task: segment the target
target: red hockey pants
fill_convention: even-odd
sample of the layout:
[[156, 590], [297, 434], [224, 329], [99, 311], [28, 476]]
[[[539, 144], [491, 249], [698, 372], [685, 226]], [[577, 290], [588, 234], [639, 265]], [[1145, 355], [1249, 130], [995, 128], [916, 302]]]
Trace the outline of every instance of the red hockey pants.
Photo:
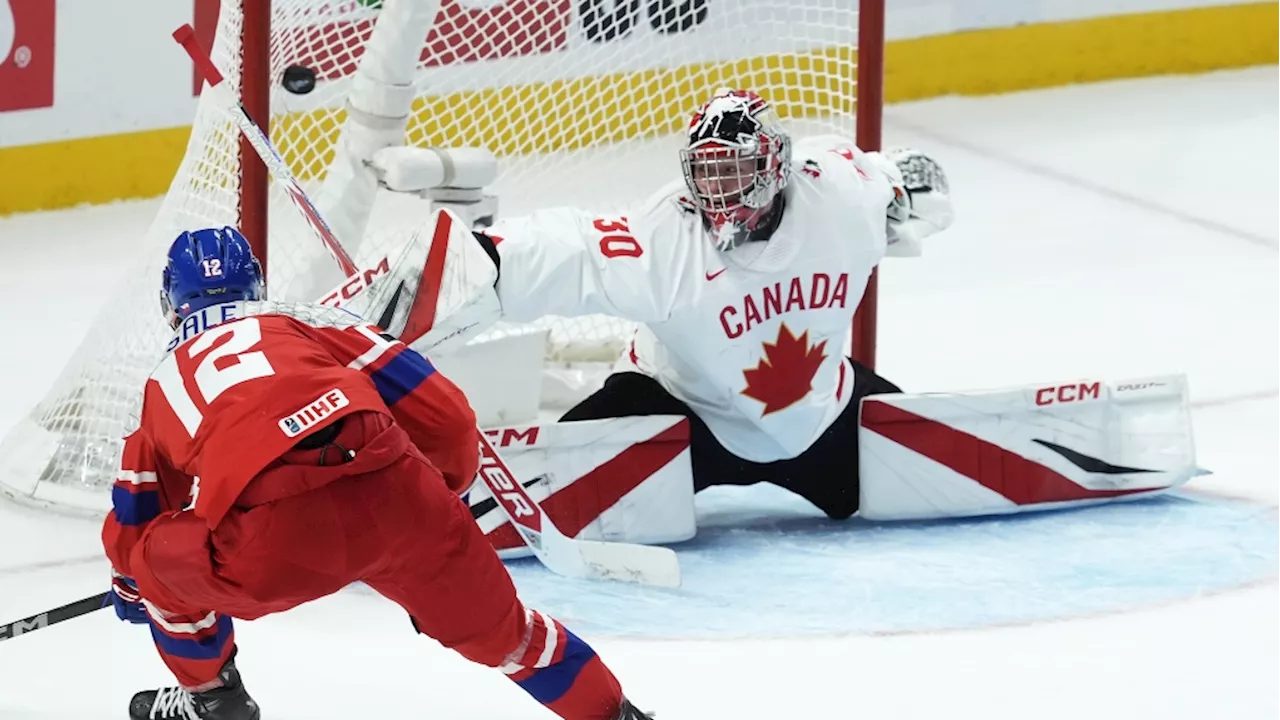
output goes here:
[[320, 466], [320, 450], [293, 450], [257, 477], [214, 531], [188, 512], [156, 518], [134, 550], [132, 562], [141, 595], [164, 615], [153, 623], [153, 635], [166, 662], [184, 687], [195, 688], [211, 682], [234, 648], [228, 616], [248, 620], [289, 609], [361, 581], [408, 611], [417, 629], [474, 662], [501, 668], [528, 692], [564, 718], [613, 720], [622, 697], [617, 680], [588, 646], [544, 614], [525, 610], [505, 568], [461, 501], [389, 417], [374, 412], [349, 415], [334, 443], [323, 450], [332, 464], [342, 448], [354, 450], [355, 458], [345, 464]]

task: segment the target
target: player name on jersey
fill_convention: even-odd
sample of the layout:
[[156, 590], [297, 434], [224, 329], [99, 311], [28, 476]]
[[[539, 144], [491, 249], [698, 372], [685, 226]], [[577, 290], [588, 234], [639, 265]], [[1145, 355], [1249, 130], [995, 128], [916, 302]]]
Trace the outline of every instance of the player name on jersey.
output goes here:
[[831, 277], [823, 272], [811, 275], [807, 282], [798, 277], [792, 279], [788, 282], [779, 282], [745, 296], [740, 305], [728, 305], [721, 310], [719, 317], [726, 336], [731, 339], [737, 338], [757, 325], [774, 317], [791, 312], [835, 307], [846, 308], [848, 289], [848, 273], [840, 273], [833, 282]]
[[229, 302], [204, 308], [189, 315], [184, 319], [171, 338], [166, 348], [166, 352], [171, 352], [179, 346], [212, 327], [226, 323], [239, 318], [238, 312], [242, 309], [239, 304]]

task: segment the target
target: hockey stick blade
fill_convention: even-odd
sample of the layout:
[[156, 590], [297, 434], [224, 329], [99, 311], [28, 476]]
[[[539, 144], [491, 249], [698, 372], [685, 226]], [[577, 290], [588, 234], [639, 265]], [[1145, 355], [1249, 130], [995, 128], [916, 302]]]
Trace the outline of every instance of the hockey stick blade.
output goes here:
[[635, 544], [577, 540], [562, 533], [516, 479], [487, 438], [480, 433], [480, 469], [478, 474], [499, 506], [539, 560], [553, 572], [568, 577], [587, 579], [612, 580], [667, 587], [678, 587], [681, 582], [679, 563], [676, 554], [671, 549]]
[[103, 592], [11, 623], [0, 625], [0, 641], [10, 640], [37, 630], [96, 611], [110, 605], [109, 593]]
[[585, 577], [603, 580], [611, 580], [674, 588], [679, 587], [681, 583], [680, 567], [676, 553], [667, 548], [634, 544], [579, 540], [569, 540], [575, 544], [582, 559]]

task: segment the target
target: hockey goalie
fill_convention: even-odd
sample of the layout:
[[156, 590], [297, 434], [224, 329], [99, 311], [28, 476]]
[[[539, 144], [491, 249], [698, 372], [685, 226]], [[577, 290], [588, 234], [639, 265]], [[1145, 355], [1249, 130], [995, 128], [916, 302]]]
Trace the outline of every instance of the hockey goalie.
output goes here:
[[[431, 330], [403, 338], [425, 352], [446, 352], [450, 343], [496, 321], [527, 322], [548, 315], [608, 314], [640, 323], [609, 378], [553, 426], [508, 428], [501, 437], [544, 437], [513, 462], [527, 478], [550, 478], [542, 491], [552, 517], [593, 538], [667, 543], [693, 536], [693, 494], [712, 486], [772, 483], [803, 497], [831, 518], [916, 519], [1010, 513], [1146, 496], [1176, 487], [1196, 474], [1183, 378], [1165, 377], [1113, 384], [1090, 380], [963, 394], [910, 394], [841, 352], [872, 269], [886, 256], [915, 256], [953, 221], [947, 179], [938, 161], [915, 149], [865, 153], [845, 138], [830, 136], [791, 141], [765, 100], [750, 91], [724, 90], [695, 110], [679, 160], [683, 175], [630, 215], [603, 215], [576, 208], [549, 209], [499, 221], [477, 233], [443, 210], [418, 235], [450, 244], [451, 273], [435, 297]], [[626, 430], [631, 460], [582, 461], [582, 450], [613, 430]], [[628, 502], [628, 495], [658, 492], [663, 502]], [[657, 457], [633, 482], [618, 479]], [[423, 265], [410, 262], [404, 276], [423, 276]], [[384, 301], [395, 279], [382, 281]]]

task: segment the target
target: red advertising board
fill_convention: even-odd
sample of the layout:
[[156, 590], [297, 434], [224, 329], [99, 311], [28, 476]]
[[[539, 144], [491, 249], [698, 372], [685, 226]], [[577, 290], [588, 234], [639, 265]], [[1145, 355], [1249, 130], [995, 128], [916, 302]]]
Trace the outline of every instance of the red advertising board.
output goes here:
[[[483, 7], [469, 7], [460, 0], [442, 0], [435, 24], [425, 40], [420, 60], [426, 67], [501, 58], [517, 57], [560, 51], [566, 47], [572, 19], [572, 0], [505, 0], [485, 2]], [[311, 68], [321, 80], [344, 77], [354, 72], [372, 30], [372, 23], [362, 20], [336, 20], [291, 28], [287, 34], [288, 56], [275, 60], [283, 65], [300, 65]], [[212, 41], [216, 25], [218, 0], [195, 0], [195, 26], [198, 36], [206, 46]], [[316, 2], [316, 7], [378, 7], [376, 0], [348, 0], [332, 5]]]
[[0, 112], [53, 106], [54, 97], [55, 25], [55, 2], [51, 0], [0, 0]]

